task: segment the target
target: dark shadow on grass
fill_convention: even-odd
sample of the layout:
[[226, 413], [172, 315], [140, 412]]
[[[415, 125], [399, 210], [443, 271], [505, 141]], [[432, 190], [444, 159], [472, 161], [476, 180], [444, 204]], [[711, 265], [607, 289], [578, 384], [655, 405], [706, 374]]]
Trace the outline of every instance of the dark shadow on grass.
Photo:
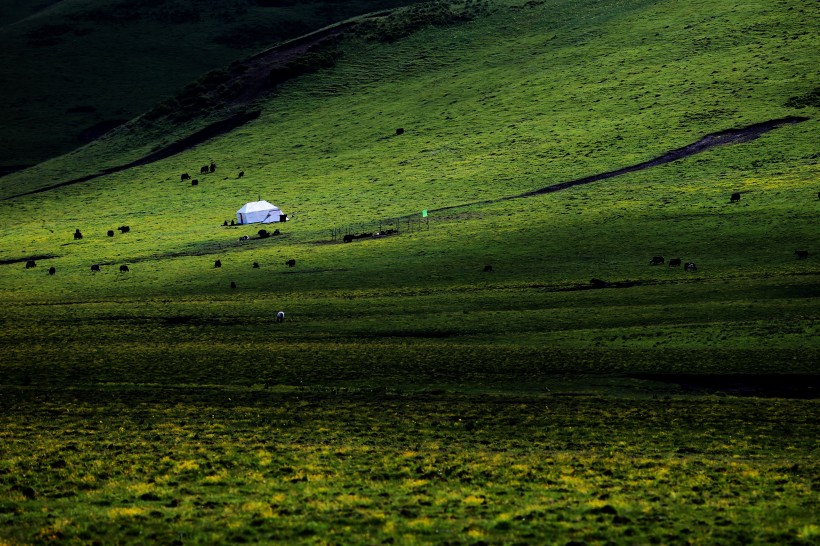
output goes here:
[[26, 257], [15, 258], [0, 260], [0, 265], [8, 265], [18, 263], [25, 263], [30, 260], [36, 260], [34, 261], [58, 258], [61, 256], [50, 254], [44, 254], [42, 255], [33, 255]]
[[737, 396], [746, 396], [768, 398], [812, 399], [820, 398], [820, 375], [814, 374], [732, 374], [638, 373], [626, 375], [626, 377], [643, 380], [677, 384], [685, 391], [695, 393], [714, 392]]

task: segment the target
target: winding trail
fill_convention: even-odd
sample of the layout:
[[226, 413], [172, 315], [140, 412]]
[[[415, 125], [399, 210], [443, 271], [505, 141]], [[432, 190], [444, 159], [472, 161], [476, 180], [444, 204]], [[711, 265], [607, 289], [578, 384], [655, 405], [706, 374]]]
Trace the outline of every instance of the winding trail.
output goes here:
[[668, 152], [660, 156], [644, 162], [612, 171], [560, 183], [516, 195], [444, 207], [430, 210], [430, 212], [437, 212], [481, 204], [488, 204], [511, 200], [536, 196], [559, 191], [569, 188], [602, 180], [676, 161], [702, 152], [714, 147], [751, 141], [770, 131], [785, 125], [799, 123], [810, 120], [805, 117], [791, 116], [763, 122], [740, 128], [726, 130], [710, 134], [691, 144]]
[[[482, 204], [489, 204], [510, 200], [531, 197], [563, 190], [572, 187], [606, 179], [668, 163], [700, 153], [714, 147], [751, 141], [770, 131], [785, 125], [799, 123], [810, 120], [806, 117], [790, 116], [735, 129], [730, 129], [710, 134], [691, 144], [668, 152], [658, 157], [641, 163], [616, 170], [556, 184], [516, 195], [431, 209], [430, 212], [438, 212]], [[177, 154], [220, 135], [227, 133], [259, 117], [261, 112], [256, 110], [241, 113], [215, 123], [164, 148], [127, 164], [111, 167], [93, 174], [43, 187], [38, 189], [6, 197], [1, 200], [7, 200], [48, 191], [57, 188], [88, 181], [92, 179], [154, 162]]]

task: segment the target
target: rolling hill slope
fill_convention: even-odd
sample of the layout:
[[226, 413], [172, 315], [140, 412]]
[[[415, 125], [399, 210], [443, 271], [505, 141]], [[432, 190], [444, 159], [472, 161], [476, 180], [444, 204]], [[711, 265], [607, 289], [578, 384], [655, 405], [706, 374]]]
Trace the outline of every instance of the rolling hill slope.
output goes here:
[[[708, 264], [695, 280], [817, 272], [814, 261], [795, 261], [793, 251], [818, 246], [813, 223], [817, 205], [816, 106], [786, 106], [795, 97], [809, 95], [818, 83], [813, 68], [815, 12], [800, 3], [741, 7], [721, 3], [689, 7], [636, 1], [616, 4], [534, 3], [454, 4], [442, 20], [440, 3], [367, 22], [319, 51], [336, 59], [334, 66], [280, 85], [246, 106], [259, 109], [259, 117], [230, 132], [168, 158], [83, 182], [1, 202], [5, 228], [2, 261], [17, 264], [31, 256], [46, 256], [64, 274], [49, 282], [30, 283], [31, 273], [4, 265], [4, 299], [207, 296], [229, 293], [228, 281], [217, 282], [209, 265], [218, 257], [251, 295], [274, 289], [265, 271], [243, 271], [253, 261], [274, 265], [294, 256], [306, 269], [276, 274], [276, 291], [295, 294], [330, 287], [341, 290], [482, 286], [555, 285], [586, 283], [592, 276], [616, 281], [689, 282], [667, 268], [645, 267], [649, 257], [660, 253]], [[139, 120], [122, 130], [66, 156], [2, 180], [3, 193], [40, 188], [131, 161], [158, 147], [156, 128], [145, 132]], [[727, 145], [675, 162], [561, 192], [506, 202], [503, 198], [641, 163], [696, 141], [707, 134], [782, 118], [799, 115], [804, 122], [784, 125], [749, 142]], [[227, 229], [220, 226], [244, 203], [263, 197], [293, 216], [282, 238], [237, 245], [239, 235], [255, 235], [257, 228]], [[140, 263], [147, 272], [107, 284], [89, 284], [88, 264]], [[338, 244], [339, 233], [376, 231], [401, 228], [403, 235], [351, 246]], [[212, 161], [220, 166], [193, 187], [179, 176]], [[134, 227], [129, 237], [107, 238], [105, 232], [124, 223]], [[473, 276], [487, 263], [496, 263], [495, 276]], [[442, 210], [420, 225], [421, 209]], [[745, 198], [730, 208], [728, 195], [739, 190]], [[80, 243], [69, 238], [78, 227], [89, 236]], [[180, 135], [198, 123], [166, 127]], [[396, 32], [402, 23], [418, 31]]]
[[5, 2], [0, 9], [0, 95], [5, 99], [0, 114], [3, 149], [0, 153], [0, 172], [43, 161], [81, 146], [107, 130], [138, 115], [206, 73], [272, 45], [365, 12], [409, 4], [403, 0], [330, 2], [326, 1], [288, 2], [256, 0], [164, 0], [152, 3], [139, 0], [96, 1], [86, 2]]
[[[527, 543], [810, 543], [817, 539], [817, 369], [820, 353], [820, 264], [816, 6], [803, 1], [665, 0], [468, 0], [427, 4], [361, 20], [284, 65], [233, 64], [85, 147], [0, 180], [0, 538], [16, 543], [64, 540], [134, 543]], [[260, 225], [225, 226], [244, 203], [262, 198], [292, 216], [270, 237], [259, 236]], [[226, 119], [245, 121], [216, 131], [212, 123]]]

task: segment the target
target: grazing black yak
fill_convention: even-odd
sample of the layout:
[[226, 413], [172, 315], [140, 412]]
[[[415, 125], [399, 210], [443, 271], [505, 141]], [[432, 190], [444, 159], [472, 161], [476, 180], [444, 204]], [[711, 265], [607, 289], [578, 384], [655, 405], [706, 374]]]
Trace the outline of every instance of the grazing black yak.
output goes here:
[[129, 272], [129, 267], [126, 265], [121, 265], [119, 269], [121, 273], [124, 273]]
[[101, 270], [100, 265], [98, 264], [93, 264], [91, 267], [91, 271], [94, 272], [100, 272]]
[[795, 253], [798, 259], [804, 259], [808, 257], [808, 251], [806, 250], [796, 250]]
[[736, 193], [732, 193], [730, 197], [730, 202], [733, 203], [739, 202], [741, 195], [739, 192], [734, 192]]
[[676, 258], [674, 259], [670, 259], [668, 265], [670, 267], [676, 267], [680, 266], [682, 262], [680, 258]]
[[664, 257], [660, 256], [655, 256], [650, 260], [649, 265], [659, 265], [665, 263]]
[[294, 259], [290, 259], [285, 262], [285, 263], [286, 266], [290, 267], [294, 267], [296, 264], [296, 260]]

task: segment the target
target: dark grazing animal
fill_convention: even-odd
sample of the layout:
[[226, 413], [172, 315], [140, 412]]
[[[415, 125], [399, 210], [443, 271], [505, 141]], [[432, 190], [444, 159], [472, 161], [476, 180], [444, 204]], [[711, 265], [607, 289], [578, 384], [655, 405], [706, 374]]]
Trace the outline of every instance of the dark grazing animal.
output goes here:
[[214, 268], [220, 268], [222, 265], [221, 260], [217, 259], [214, 263]]
[[126, 225], [124, 225], [117, 228], [122, 234], [127, 233], [130, 231], [130, 227]]
[[79, 240], [83, 238], [82, 234], [79, 229], [76, 229], [75, 233], [74, 234], [74, 238], [75, 240]]
[[120, 272], [123, 273], [129, 272], [129, 267], [126, 265], [121, 265], [119, 269]]
[[99, 264], [93, 264], [91, 267], [91, 271], [94, 272], [99, 272], [101, 271], [100, 266]]
[[189, 180], [191, 178], [189, 174], [187, 173], [182, 173], [180, 179], [181, 177], [181, 181]]
[[290, 259], [285, 262], [285, 263], [286, 266], [290, 267], [294, 267], [296, 264], [296, 260], [294, 259]]
[[665, 263], [664, 257], [662, 256], [655, 256], [650, 260], [649, 265], [659, 265]]
[[203, 165], [200, 170], [200, 174], [205, 174], [209, 173], [209, 166], [207, 165]]
[[741, 194], [738, 192], [734, 192], [736, 193], [732, 193], [730, 197], [730, 201], [731, 203], [735, 203], [739, 201], [741, 197]]
[[400, 135], [404, 134], [405, 131], [404, 128], [397, 128], [396, 131], [396, 135]]
[[246, 235], [239, 237], [240, 242], [241, 241], [246, 241], [250, 239], [250, 237]]
[[283, 311], [279, 311], [276, 315], [276, 321], [277, 323], [281, 323], [284, 321], [285, 315]]
[[238, 174], [238, 178], [239, 178], [243, 177], [245, 173], [243, 172], [245, 171], [240, 171]]
[[696, 263], [692, 262], [687, 262], [684, 266], [684, 270], [688, 272], [692, 272], [697, 271]]
[[261, 238], [266, 238], [270, 237], [270, 233], [266, 230], [264, 229], [260, 229], [258, 232], [258, 236]]
[[348, 234], [343, 237], [343, 242], [348, 243], [358, 239], [367, 238], [371, 238], [375, 235], [371, 231], [370, 233], [352, 234]]
[[48, 273], [50, 275], [54, 275], [56, 272], [56, 268], [52, 266], [52, 267], [49, 268]]
[[260, 266], [258, 262], [253, 262], [252, 268], [259, 268]]
[[670, 267], [676, 267], [680, 266], [682, 262], [680, 258], [676, 258], [674, 259], [670, 259], [668, 265]]
[[195, 179], [191, 181], [191, 185], [194, 186], [198, 186], [199, 182], [198, 179]]
[[114, 230], [108, 230], [107, 232], [107, 236], [110, 237], [114, 237]]
[[808, 256], [808, 251], [806, 250], [796, 250], [795, 253], [798, 259], [806, 259]]
[[602, 279], [594, 278], [590, 280], [590, 284], [595, 288], [606, 288], [610, 286], [610, 284]]
[[484, 272], [493, 272], [493, 268], [492, 265], [488, 264], [484, 266], [483, 271]]
[[209, 172], [211, 173], [215, 172], [216, 168], [216, 166], [215, 162], [211, 161], [209, 167]]
[[236, 283], [233, 280], [230, 285], [230, 286], [232, 289], [236, 289], [237, 287]]
[[35, 260], [27, 260], [25, 266], [26, 269], [28, 269], [36, 267], [36, 263]]

